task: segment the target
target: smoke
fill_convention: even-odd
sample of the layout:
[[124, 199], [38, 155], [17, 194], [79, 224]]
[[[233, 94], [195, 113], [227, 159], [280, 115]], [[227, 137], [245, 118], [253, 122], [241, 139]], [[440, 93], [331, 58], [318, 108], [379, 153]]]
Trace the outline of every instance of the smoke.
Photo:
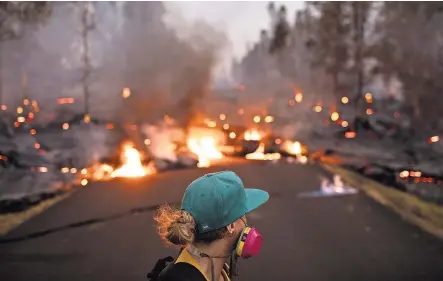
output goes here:
[[[138, 27], [134, 21], [126, 23], [134, 28], [124, 28], [131, 33], [125, 36], [126, 69], [128, 86], [134, 89], [134, 95], [124, 108], [123, 115], [127, 116], [136, 122], [151, 122], [167, 114], [173, 117], [183, 128], [188, 128], [195, 120], [206, 97], [210, 94], [212, 81], [212, 74], [217, 62], [218, 55], [226, 43], [226, 36], [202, 21], [192, 23], [186, 22], [178, 14], [171, 15], [163, 9], [158, 11], [163, 14], [160, 21], [148, 27], [144, 26], [144, 32], [137, 31]], [[147, 5], [155, 5], [148, 2], [141, 3], [126, 3], [128, 9], [133, 9], [136, 5], [141, 9], [146, 9]]]

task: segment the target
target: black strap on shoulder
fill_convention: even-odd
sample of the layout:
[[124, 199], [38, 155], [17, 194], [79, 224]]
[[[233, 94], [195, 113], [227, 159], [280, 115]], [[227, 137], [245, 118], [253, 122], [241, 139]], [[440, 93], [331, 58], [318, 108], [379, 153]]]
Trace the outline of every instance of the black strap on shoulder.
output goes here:
[[160, 259], [157, 261], [153, 269], [147, 275], [147, 279], [153, 280], [154, 281], [158, 280], [158, 278], [161, 272], [172, 265], [175, 259], [171, 256], [168, 256], [168, 257]]
[[[193, 266], [187, 263], [181, 262], [176, 264], [175, 262], [182, 252], [183, 252], [184, 248], [181, 248], [180, 251], [175, 259], [171, 256], [158, 260], [153, 269], [147, 274], [146, 278], [152, 281], [156, 281], [177, 280], [188, 280], [186, 276], [192, 276], [191, 281], [198, 280], [206, 281], [206, 279], [200, 272], [200, 271]], [[182, 274], [185, 279], [181, 278]], [[203, 279], [200, 278], [203, 277]]]

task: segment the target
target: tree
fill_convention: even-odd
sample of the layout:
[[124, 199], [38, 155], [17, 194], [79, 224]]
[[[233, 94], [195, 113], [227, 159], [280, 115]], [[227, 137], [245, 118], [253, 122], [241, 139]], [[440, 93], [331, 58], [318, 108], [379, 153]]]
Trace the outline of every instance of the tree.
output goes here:
[[441, 110], [443, 110], [443, 102], [441, 94], [443, 90], [443, 82], [440, 78], [443, 74], [443, 64], [441, 58], [443, 43], [443, 31], [440, 27], [443, 22], [442, 5], [437, 2], [385, 2], [377, 19], [377, 27], [380, 39], [371, 47], [371, 54], [379, 61], [375, 71], [388, 79], [394, 77], [402, 83], [403, 102], [405, 113], [410, 115], [414, 128], [430, 129], [437, 127]]
[[281, 6], [277, 14], [275, 14], [273, 3], [269, 4], [269, 11], [271, 18], [271, 22], [273, 22], [275, 26], [272, 26], [273, 35], [269, 49], [269, 53], [273, 54], [286, 48], [287, 46], [290, 33], [290, 28], [287, 19], [287, 11], [284, 5]]
[[348, 41], [351, 29], [350, 15], [348, 11], [347, 2], [310, 2], [310, 4], [320, 15], [317, 23], [313, 32], [313, 40], [311, 50], [313, 53], [312, 57], [313, 59], [312, 63], [314, 68], [324, 68], [327, 74], [330, 75], [332, 83], [332, 92], [335, 99], [337, 99], [339, 92], [345, 90], [343, 83], [340, 82], [340, 75], [346, 72], [348, 65], [349, 58]]
[[37, 2], [6, 1], [4, 2], [0, 2], [0, 104], [2, 104], [3, 95], [2, 90], [2, 85], [1, 81], [2, 77], [2, 47], [4, 41], [16, 39], [20, 38], [26, 32], [26, 27], [42, 23], [50, 17], [52, 13], [52, 3], [47, 1]]
[[89, 103], [90, 97], [89, 80], [91, 73], [90, 46], [89, 36], [91, 31], [95, 29], [96, 25], [94, 16], [93, 15], [93, 7], [91, 2], [86, 1], [84, 2], [79, 2], [78, 5], [80, 5], [81, 25], [82, 53], [83, 70], [82, 83], [84, 99], [84, 110], [85, 118], [90, 112]]
[[365, 28], [371, 7], [371, 2], [361, 1], [355, 1], [351, 2], [352, 18], [353, 44], [354, 51], [353, 58], [354, 62], [352, 70], [356, 77], [355, 81], [356, 95], [355, 97], [350, 100], [357, 106], [363, 95], [363, 88], [365, 83], [364, 76], [364, 71], [365, 47], [366, 47], [365, 40]]

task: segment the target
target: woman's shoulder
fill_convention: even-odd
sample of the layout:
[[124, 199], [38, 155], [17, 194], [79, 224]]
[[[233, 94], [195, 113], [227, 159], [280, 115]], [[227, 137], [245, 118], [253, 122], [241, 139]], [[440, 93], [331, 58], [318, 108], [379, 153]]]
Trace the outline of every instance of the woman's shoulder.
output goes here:
[[197, 268], [190, 264], [185, 262], [180, 262], [173, 264], [163, 275], [162, 273], [159, 279], [161, 281], [206, 281], [206, 278], [204, 276]]

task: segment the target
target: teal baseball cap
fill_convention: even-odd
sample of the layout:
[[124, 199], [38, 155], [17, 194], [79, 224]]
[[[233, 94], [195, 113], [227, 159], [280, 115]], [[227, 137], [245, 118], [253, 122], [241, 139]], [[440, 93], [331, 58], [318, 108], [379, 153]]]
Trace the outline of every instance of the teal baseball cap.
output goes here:
[[233, 171], [221, 171], [223, 172], [210, 173], [198, 178], [189, 185], [184, 194], [181, 209], [191, 214], [196, 222], [198, 232], [203, 233], [218, 229], [227, 226], [240, 218], [244, 215], [252, 211], [268, 201], [270, 195], [265, 191], [258, 189], [245, 188], [241, 179]]

